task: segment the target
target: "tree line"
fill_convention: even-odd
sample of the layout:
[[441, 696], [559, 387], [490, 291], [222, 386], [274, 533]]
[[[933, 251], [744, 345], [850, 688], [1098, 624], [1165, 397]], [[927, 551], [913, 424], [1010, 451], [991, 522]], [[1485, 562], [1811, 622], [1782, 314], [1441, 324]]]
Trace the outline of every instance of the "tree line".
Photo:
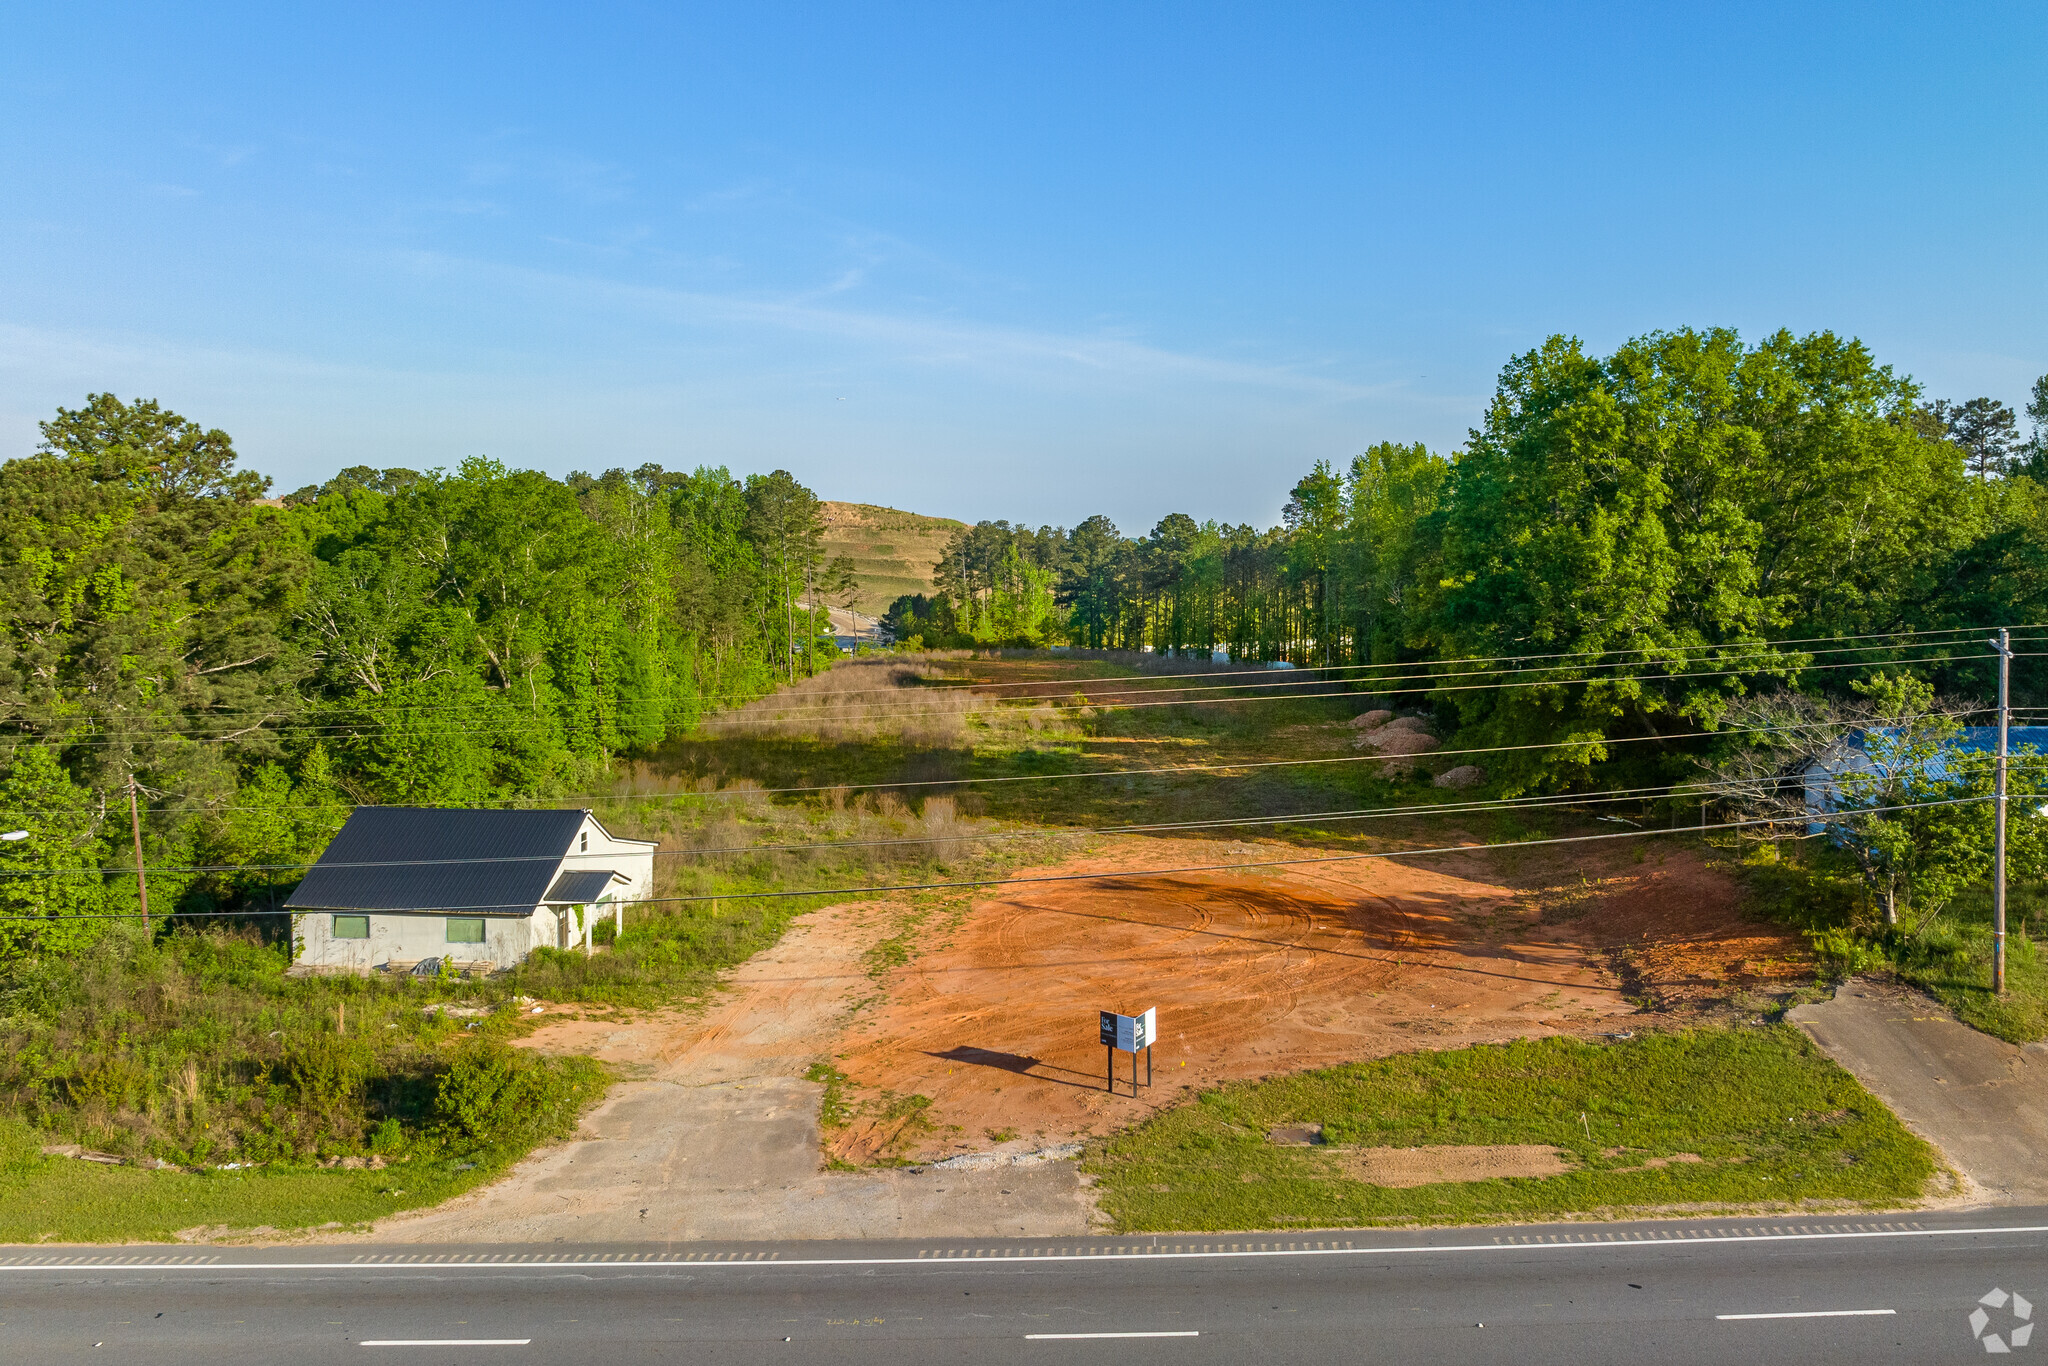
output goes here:
[[[41, 447], [1, 466], [0, 811], [33, 837], [0, 845], [0, 880], [0, 943], [68, 932], [6, 913], [135, 908], [134, 880], [64, 878], [54, 869], [118, 866], [133, 796], [148, 860], [161, 906], [260, 906], [316, 851], [353, 802], [470, 803], [581, 792], [621, 752], [642, 751], [819, 666], [833, 652], [821, 603], [846, 589], [849, 565], [825, 559], [818, 499], [789, 475], [644, 467], [558, 479], [473, 458], [452, 472], [356, 467], [279, 500], [236, 462], [231, 439], [158, 406], [98, 395], [44, 424]], [[1201, 522], [1177, 513], [1135, 538], [1098, 516], [1068, 529], [984, 522], [955, 535], [935, 569], [936, 592], [897, 601], [889, 622], [906, 645], [1052, 645], [1291, 661], [1434, 704], [1463, 747], [1501, 750], [1488, 766], [1503, 793], [1572, 785], [1604, 763], [1674, 773], [1742, 698], [1785, 686], [1842, 694], [1854, 664], [1889, 664], [1957, 696], [1987, 696], [1992, 677], [1981, 645], [1897, 648], [1886, 633], [2048, 620], [2048, 376], [2034, 386], [2025, 441], [2016, 414], [1988, 399], [1935, 402], [1852, 339], [1683, 330], [1640, 337], [1603, 357], [1562, 336], [1509, 360], [1479, 426], [1457, 452], [1380, 442], [1340, 466], [1321, 461], [1293, 486], [1278, 526]], [[2016, 666], [2019, 701], [2048, 705], [2037, 659]], [[1513, 675], [1470, 662], [1514, 657]]]
[[[1470, 748], [1571, 740], [1572, 746], [1498, 761], [1511, 787], [1560, 781], [1614, 755], [1613, 743], [1695, 731], [1756, 689], [1792, 683], [1840, 691], [1814, 642], [1990, 623], [2048, 622], [2048, 375], [2032, 386], [2032, 439], [2020, 439], [2016, 413], [1993, 400], [1933, 401], [1853, 339], [1782, 332], [1752, 344], [1726, 329], [1649, 334], [1603, 357], [1562, 336], [1509, 361], [1479, 426], [1456, 453], [1382, 442], [1340, 466], [1321, 461], [1293, 486], [1280, 525], [1265, 530], [1169, 516], [1144, 536], [1126, 536], [1102, 516], [1068, 530], [986, 522], [956, 534], [938, 567], [935, 595], [898, 599], [887, 619], [899, 637], [931, 645], [1044, 645], [1192, 653], [1347, 669], [1369, 690], [1372, 676], [1419, 674]], [[1869, 648], [1846, 659], [1901, 662], [1948, 690], [1984, 697], [1991, 681], [1983, 645], [1972, 639], [1948, 649]], [[1470, 661], [1514, 656], [1555, 661], [1521, 669], [1510, 688], [1460, 686]], [[2048, 703], [2030, 659], [2017, 668], [2024, 701]]]
[[[354, 802], [461, 804], [586, 790], [618, 752], [643, 750], [822, 664], [826, 615], [810, 606], [846, 568], [825, 560], [819, 499], [785, 471], [737, 478], [721, 467], [674, 473], [655, 465], [559, 480], [473, 458], [449, 473], [358, 467], [274, 501], [263, 477], [238, 467], [230, 438], [152, 403], [100, 394], [44, 423], [41, 447], [0, 467], [0, 589], [8, 606], [0, 644], [0, 811], [32, 836], [0, 845], [0, 868], [13, 873], [118, 865], [130, 841], [131, 790], [151, 866], [290, 864], [315, 855]], [[52, 876], [0, 878], [0, 914], [70, 912], [66, 923], [0, 919], [0, 945], [91, 933], [79, 912], [138, 909], [135, 879]], [[159, 910], [259, 903], [297, 875], [274, 872], [158, 873], [149, 889]]]

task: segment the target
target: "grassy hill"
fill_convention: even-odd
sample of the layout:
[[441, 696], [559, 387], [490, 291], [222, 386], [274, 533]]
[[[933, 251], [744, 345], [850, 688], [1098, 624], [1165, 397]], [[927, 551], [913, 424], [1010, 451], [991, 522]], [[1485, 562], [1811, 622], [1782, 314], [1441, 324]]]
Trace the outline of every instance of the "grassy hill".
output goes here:
[[864, 614], [879, 615], [900, 594], [931, 592], [933, 568], [950, 536], [965, 523], [870, 505], [828, 501], [823, 504], [825, 526], [824, 547], [828, 556], [847, 555], [853, 561], [862, 592], [853, 606]]

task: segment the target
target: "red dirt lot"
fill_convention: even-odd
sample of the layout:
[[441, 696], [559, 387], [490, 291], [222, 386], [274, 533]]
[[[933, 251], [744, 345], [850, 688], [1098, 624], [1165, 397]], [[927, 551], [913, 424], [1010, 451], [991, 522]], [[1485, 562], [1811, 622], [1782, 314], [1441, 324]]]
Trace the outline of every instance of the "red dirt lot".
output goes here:
[[[1628, 1029], [1629, 994], [1680, 1007], [1805, 971], [1798, 938], [1740, 917], [1735, 882], [1683, 849], [1663, 848], [1653, 861], [1522, 868], [1513, 887], [1488, 879], [1477, 854], [1430, 865], [1375, 859], [1269, 871], [1178, 874], [1125, 882], [1023, 885], [980, 902], [885, 982], [881, 1000], [858, 1014], [829, 1050], [849, 1081], [856, 1119], [826, 1136], [832, 1155], [858, 1164], [889, 1155], [923, 1161], [1016, 1138], [1036, 1146], [1120, 1128], [1179, 1099], [1191, 1088], [1401, 1052], [1560, 1032]], [[1131, 839], [1060, 873], [1303, 856], [1300, 848]], [[1096, 1012], [1159, 1010], [1152, 1088], [1131, 1096], [1129, 1055], [1119, 1055], [1119, 1094], [1107, 1094]]]

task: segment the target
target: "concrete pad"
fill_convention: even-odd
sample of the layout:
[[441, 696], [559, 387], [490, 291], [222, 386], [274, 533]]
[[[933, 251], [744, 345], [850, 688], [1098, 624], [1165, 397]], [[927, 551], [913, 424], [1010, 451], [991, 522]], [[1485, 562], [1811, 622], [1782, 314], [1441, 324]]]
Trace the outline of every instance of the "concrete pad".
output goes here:
[[1987, 1204], [2040, 1203], [2048, 1194], [2048, 1054], [2006, 1043], [1968, 1027], [1925, 994], [1897, 985], [1856, 979], [1842, 985], [1832, 1001], [1798, 1006], [1785, 1017], [1805, 1029], [1815, 1042], [1890, 1107], [1911, 1130], [1934, 1145], [1975, 1188], [1974, 1195]]

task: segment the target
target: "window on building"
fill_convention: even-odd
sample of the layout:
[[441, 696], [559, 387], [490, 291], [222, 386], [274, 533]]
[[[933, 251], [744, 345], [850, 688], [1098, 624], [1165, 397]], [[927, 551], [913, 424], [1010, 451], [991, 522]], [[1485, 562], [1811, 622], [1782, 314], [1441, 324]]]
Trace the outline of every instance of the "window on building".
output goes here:
[[587, 832], [580, 835], [580, 843], [579, 852], [588, 852], [588, 837]]
[[446, 943], [480, 944], [485, 942], [485, 921], [481, 918], [449, 918], [446, 922]]
[[369, 917], [365, 915], [337, 915], [332, 916], [332, 936], [336, 939], [367, 939], [369, 935]]

